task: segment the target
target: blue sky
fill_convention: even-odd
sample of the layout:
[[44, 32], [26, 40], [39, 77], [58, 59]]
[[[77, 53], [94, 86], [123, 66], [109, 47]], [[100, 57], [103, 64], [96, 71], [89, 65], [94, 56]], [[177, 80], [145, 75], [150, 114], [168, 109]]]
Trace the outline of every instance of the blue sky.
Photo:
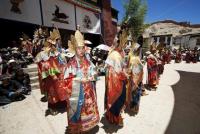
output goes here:
[[[147, 14], [145, 20], [146, 23], [150, 23], [161, 20], [171, 19], [179, 22], [180, 21], [189, 21], [193, 24], [200, 24], [200, 0], [145, 0], [147, 1], [148, 9]], [[112, 4], [112, 7], [116, 8], [119, 12], [119, 21], [123, 18], [124, 14], [124, 9], [123, 4], [125, 0], [111, 0]]]

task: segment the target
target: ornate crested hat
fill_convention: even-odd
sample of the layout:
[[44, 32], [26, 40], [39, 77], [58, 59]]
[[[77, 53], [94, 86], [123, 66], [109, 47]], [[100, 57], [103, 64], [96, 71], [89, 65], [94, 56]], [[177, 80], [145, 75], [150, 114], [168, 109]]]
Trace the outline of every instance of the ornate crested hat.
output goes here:
[[[73, 44], [71, 40], [68, 40], [68, 51], [73, 54], [75, 54], [75, 49], [74, 42]], [[70, 37], [73, 38], [73, 36]]]
[[61, 38], [59, 30], [54, 28], [53, 31], [50, 31], [50, 35], [48, 39], [47, 40], [48, 42], [52, 44], [56, 44], [56, 40], [60, 38]]
[[44, 41], [44, 47], [48, 47], [49, 43], [46, 41]]
[[55, 35], [56, 40], [57, 39], [61, 39], [61, 36], [59, 31], [56, 27], [55, 29], [54, 27], [53, 32]]
[[128, 31], [127, 31], [124, 29], [123, 28], [120, 34], [119, 32], [119, 42], [120, 44], [119, 45], [123, 48], [127, 42], [128, 40]]
[[48, 30], [43, 28], [43, 30], [41, 27], [37, 29], [34, 31], [34, 33], [33, 37], [36, 38], [44, 38], [48, 36]]
[[69, 53], [74, 54], [75, 54], [75, 51], [77, 47], [84, 47], [85, 46], [85, 42], [84, 37], [80, 31], [78, 30], [76, 30], [75, 35], [71, 35], [70, 38], [70, 40], [68, 40], [68, 49]]
[[75, 34], [75, 38], [76, 44], [75, 43], [76, 47], [82, 46], [85, 46], [85, 42], [84, 37], [79, 30], [76, 30]]

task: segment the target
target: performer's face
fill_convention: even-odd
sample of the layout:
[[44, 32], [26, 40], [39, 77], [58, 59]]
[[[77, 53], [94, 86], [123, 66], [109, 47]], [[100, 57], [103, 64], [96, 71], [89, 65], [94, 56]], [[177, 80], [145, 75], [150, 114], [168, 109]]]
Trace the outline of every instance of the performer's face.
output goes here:
[[77, 46], [76, 52], [77, 50], [77, 54], [79, 57], [83, 57], [85, 53], [85, 47], [83, 46], [79, 46], [78, 48]]
[[55, 51], [56, 49], [56, 48], [55, 44], [51, 44], [50, 47], [51, 51]]
[[61, 45], [61, 40], [59, 39], [57, 39], [56, 43], [59, 45]]

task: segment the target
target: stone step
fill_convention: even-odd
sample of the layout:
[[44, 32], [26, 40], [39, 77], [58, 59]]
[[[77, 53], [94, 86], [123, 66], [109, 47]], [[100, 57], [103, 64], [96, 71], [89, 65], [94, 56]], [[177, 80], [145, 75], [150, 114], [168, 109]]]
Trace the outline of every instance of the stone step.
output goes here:
[[34, 72], [30, 72], [28, 73], [30, 77], [31, 79], [31, 77], [35, 77], [38, 76], [38, 72], [36, 71]]
[[39, 82], [35, 83], [33, 83], [31, 84], [31, 88], [32, 90], [39, 89], [40, 89], [39, 84]]
[[34, 83], [38, 83], [39, 81], [38, 76], [34, 76], [36, 77], [30, 77], [30, 80], [31, 84]]
[[37, 67], [32, 67], [30, 68], [23, 68], [24, 72], [27, 73], [33, 72], [37, 72]]
[[28, 68], [32, 68], [37, 67], [37, 64], [33, 63], [33, 64], [28, 65]]
[[35, 90], [40, 90], [40, 88], [34, 88], [36, 89], [32, 89]]
[[35, 63], [28, 65], [28, 67], [37, 67], [37, 64]]

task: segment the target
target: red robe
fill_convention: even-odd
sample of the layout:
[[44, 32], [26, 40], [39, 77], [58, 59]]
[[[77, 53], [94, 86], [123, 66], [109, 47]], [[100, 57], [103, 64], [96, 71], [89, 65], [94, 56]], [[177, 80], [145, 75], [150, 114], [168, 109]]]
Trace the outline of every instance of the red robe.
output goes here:
[[181, 62], [181, 53], [177, 52], [179, 53], [176, 53], [175, 63], [176, 62], [177, 63]]
[[157, 60], [153, 57], [149, 57], [147, 58], [147, 62], [148, 76], [148, 85], [151, 86], [156, 86], [158, 83], [158, 71]]
[[106, 82], [105, 101], [105, 106], [106, 114], [105, 112], [106, 118], [110, 123], [117, 124], [117, 125], [122, 123], [121, 111], [122, 111], [125, 104], [126, 98], [126, 76], [123, 71], [123, 55], [122, 55], [117, 51], [113, 51], [108, 57], [106, 61], [107, 66], [106, 77]]
[[[97, 98], [95, 90], [95, 76], [94, 78], [95, 71], [91, 64], [92, 64], [89, 60], [85, 58], [82, 62], [83, 63], [78, 64], [79, 61], [74, 57], [73, 59], [72, 59], [67, 63], [65, 76], [66, 78], [67, 88], [66, 92], [68, 100], [68, 106], [67, 110], [68, 114], [68, 123], [71, 133], [81, 133], [87, 131], [91, 129], [97, 125], [99, 121], [99, 114], [97, 104]], [[74, 79], [80, 78], [82, 78], [78, 76], [82, 76], [86, 78], [88, 76], [89, 80], [91, 77], [91, 80], [84, 82], [76, 80]], [[77, 105], [75, 105], [75, 101], [76, 102], [80, 103]]]
[[48, 102], [52, 104], [54, 104], [58, 102], [65, 101], [66, 99], [66, 92], [67, 88], [66, 87], [66, 83], [64, 79], [64, 66], [60, 65], [58, 61], [57, 57], [58, 56], [54, 57], [51, 56], [48, 61], [47, 66], [49, 66], [49, 69], [47, 70], [45, 70], [46, 75], [48, 75], [45, 79], [45, 86], [47, 91], [48, 97]]
[[49, 104], [54, 104], [58, 102], [61, 102], [66, 100], [66, 84], [64, 80], [64, 74], [63, 76], [64, 70], [64, 66], [58, 63], [58, 57], [54, 55], [55, 56], [49, 56], [47, 52], [43, 51], [37, 55], [36, 60], [38, 63], [38, 72], [40, 87], [41, 93], [47, 95], [47, 99]]

